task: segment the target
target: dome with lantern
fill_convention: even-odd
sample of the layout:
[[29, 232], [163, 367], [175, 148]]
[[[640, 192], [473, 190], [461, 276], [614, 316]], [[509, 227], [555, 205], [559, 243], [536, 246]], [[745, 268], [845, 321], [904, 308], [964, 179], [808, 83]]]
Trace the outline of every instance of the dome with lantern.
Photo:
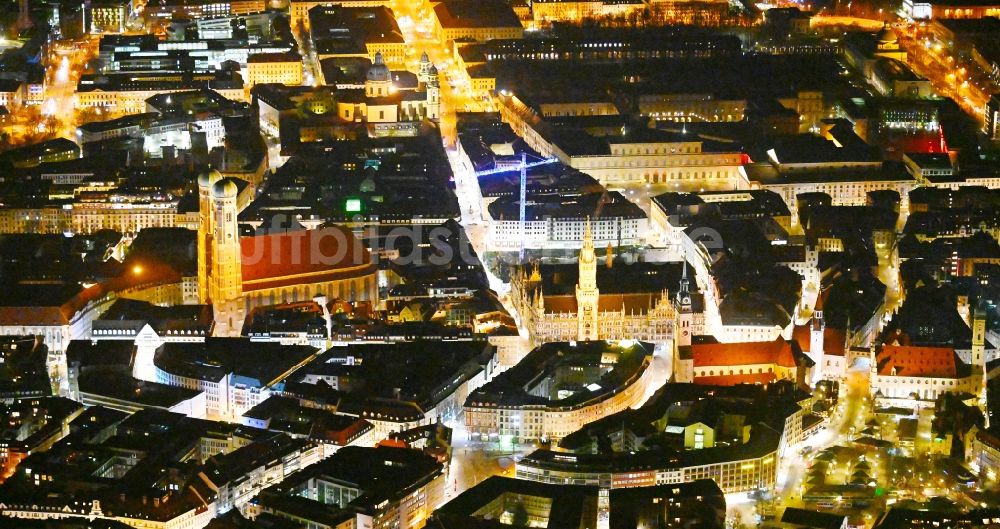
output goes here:
[[384, 62], [381, 52], [377, 52], [373, 63], [366, 72], [366, 81], [377, 82], [391, 82], [391, 72]]
[[888, 23], [885, 23], [882, 28], [877, 35], [877, 41], [880, 46], [892, 45], [898, 42], [898, 37], [894, 30], [890, 27]]

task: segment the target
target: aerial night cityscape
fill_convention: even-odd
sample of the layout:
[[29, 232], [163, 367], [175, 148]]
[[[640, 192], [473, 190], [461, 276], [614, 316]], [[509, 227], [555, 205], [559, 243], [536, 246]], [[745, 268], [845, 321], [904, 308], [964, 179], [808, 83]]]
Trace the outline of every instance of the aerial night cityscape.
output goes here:
[[1000, 529], [1000, 0], [0, 0], [0, 529]]

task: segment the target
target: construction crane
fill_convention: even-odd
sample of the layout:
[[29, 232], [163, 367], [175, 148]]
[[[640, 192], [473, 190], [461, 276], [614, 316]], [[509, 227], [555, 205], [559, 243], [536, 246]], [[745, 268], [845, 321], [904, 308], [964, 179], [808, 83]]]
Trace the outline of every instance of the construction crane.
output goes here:
[[476, 172], [475, 175], [477, 179], [482, 176], [516, 171], [520, 171], [519, 208], [519, 236], [520, 241], [519, 258], [519, 262], [523, 262], [525, 249], [524, 244], [526, 232], [525, 220], [526, 214], [526, 193], [527, 169], [560, 161], [556, 158], [539, 158], [532, 156], [536, 161], [527, 162], [528, 155], [522, 151], [519, 163], [517, 165]]

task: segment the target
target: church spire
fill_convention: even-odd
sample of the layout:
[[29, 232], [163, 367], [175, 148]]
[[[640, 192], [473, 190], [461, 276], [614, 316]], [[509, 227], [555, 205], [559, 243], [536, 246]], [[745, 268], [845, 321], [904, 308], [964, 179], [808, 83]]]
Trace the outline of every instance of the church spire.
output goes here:
[[682, 276], [679, 282], [679, 285], [676, 297], [677, 303], [683, 308], [687, 308], [691, 305], [690, 286], [687, 271], [688, 266], [686, 261], [682, 261]]
[[597, 286], [596, 277], [597, 266], [595, 257], [593, 241], [589, 217], [587, 217], [584, 230], [584, 234], [579, 259], [579, 276], [576, 291], [578, 319], [578, 340], [594, 340], [599, 339], [598, 324], [599, 291]]
[[985, 352], [987, 315], [988, 308], [984, 299], [980, 297], [973, 312], [971, 364], [972, 364], [973, 379], [977, 384], [975, 390], [986, 419], [986, 427], [990, 425], [989, 411], [986, 407], [987, 385], [988, 381], [986, 356]]
[[590, 222], [590, 218], [588, 216], [585, 223], [584, 233], [581, 250], [579, 256], [579, 288], [587, 291], [596, 289], [596, 259]]
[[424, 51], [420, 58], [418, 70], [418, 83], [420, 87], [425, 88], [429, 84], [430, 78], [430, 72], [432, 65], [426, 51]]
[[588, 215], [585, 220], [584, 232], [582, 244], [581, 253], [590, 251], [588, 252], [593, 256], [594, 248], [593, 235], [592, 235], [590, 218]]

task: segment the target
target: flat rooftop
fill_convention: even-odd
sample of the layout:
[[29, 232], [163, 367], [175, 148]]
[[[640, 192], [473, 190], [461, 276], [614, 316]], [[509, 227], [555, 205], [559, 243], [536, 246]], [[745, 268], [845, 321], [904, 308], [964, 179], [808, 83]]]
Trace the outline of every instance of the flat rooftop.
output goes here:
[[140, 380], [131, 377], [127, 367], [101, 366], [82, 370], [78, 378], [79, 390], [89, 395], [90, 399], [117, 401], [140, 407], [154, 407], [168, 409], [197, 396], [200, 391]]
[[[602, 193], [589, 193], [573, 197], [565, 197], [556, 195], [536, 196], [527, 201], [525, 216], [526, 220], [539, 220], [551, 218], [580, 219], [591, 217], [595, 219], [620, 217], [626, 219], [645, 219], [646, 215], [642, 208], [629, 201], [618, 191]], [[489, 204], [488, 210], [491, 218], [513, 220], [519, 218], [519, 198], [509, 197], [501, 197]]]
[[264, 387], [280, 382], [280, 377], [312, 357], [316, 350], [309, 346], [286, 345], [270, 342], [254, 342], [245, 338], [210, 338], [202, 342], [184, 343], [170, 342], [158, 347], [153, 361], [157, 367], [167, 372], [180, 376], [216, 381], [230, 373], [249, 386]]

